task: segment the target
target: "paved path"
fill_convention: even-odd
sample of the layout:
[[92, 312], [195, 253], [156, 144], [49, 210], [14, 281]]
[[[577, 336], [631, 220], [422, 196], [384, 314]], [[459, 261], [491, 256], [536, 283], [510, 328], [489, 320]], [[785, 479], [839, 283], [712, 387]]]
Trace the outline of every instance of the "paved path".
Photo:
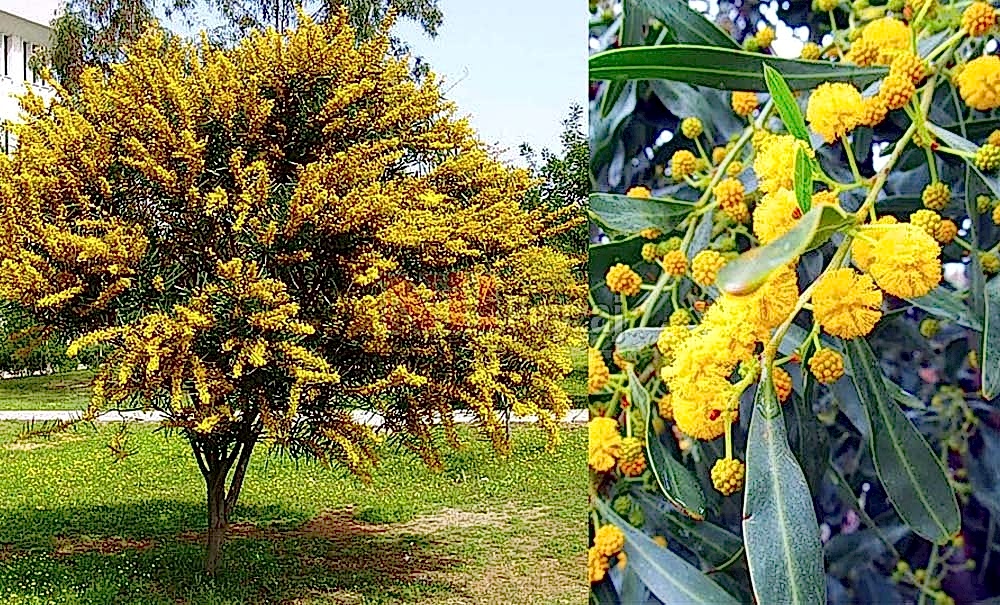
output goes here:
[[[23, 421], [42, 421], [69, 420], [81, 416], [81, 411], [55, 411], [27, 410], [25, 411], [0, 411], [0, 421], [8, 420]], [[116, 422], [124, 419], [142, 422], [154, 422], [163, 418], [162, 414], [154, 412], [128, 411], [124, 412], [110, 411], [99, 417], [96, 421], [103, 422]], [[381, 426], [383, 422], [382, 416], [369, 412], [357, 411], [352, 414], [356, 420], [372, 426]], [[586, 423], [588, 419], [588, 411], [584, 409], [573, 409], [562, 420], [568, 423]], [[454, 415], [457, 423], [468, 423], [473, 421], [475, 417], [472, 413], [459, 412]], [[510, 420], [514, 422], [535, 422], [538, 418], [534, 416], [515, 417]]]

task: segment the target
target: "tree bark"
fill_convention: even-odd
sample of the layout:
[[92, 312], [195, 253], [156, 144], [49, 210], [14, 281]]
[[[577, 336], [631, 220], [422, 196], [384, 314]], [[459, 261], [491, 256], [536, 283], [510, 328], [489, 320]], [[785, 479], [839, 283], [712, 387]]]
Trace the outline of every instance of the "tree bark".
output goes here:
[[205, 570], [208, 575], [215, 575], [221, 558], [222, 547], [228, 525], [228, 517], [226, 507], [225, 479], [228, 472], [228, 468], [221, 472], [217, 469], [210, 472], [208, 484], [208, 520], [207, 553], [205, 564]]

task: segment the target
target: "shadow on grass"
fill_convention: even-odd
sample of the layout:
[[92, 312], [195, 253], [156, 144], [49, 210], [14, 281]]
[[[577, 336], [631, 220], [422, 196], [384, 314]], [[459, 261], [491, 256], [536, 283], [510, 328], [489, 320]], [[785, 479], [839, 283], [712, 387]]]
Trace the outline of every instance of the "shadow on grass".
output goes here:
[[[355, 522], [350, 511], [335, 511], [305, 523], [290, 522], [291, 515], [270, 506], [266, 510], [238, 509], [237, 519], [279, 519], [279, 523], [261, 526], [236, 521], [224, 546], [223, 565], [215, 579], [202, 575], [204, 513], [200, 507], [167, 501], [154, 501], [141, 506], [9, 511], [0, 515], [0, 601], [18, 603], [51, 602], [71, 604], [234, 603], [400, 603], [426, 601], [434, 595], [454, 594], [462, 589], [445, 580], [464, 565], [453, 544], [443, 543], [382, 525]], [[151, 520], [149, 511], [159, 511], [170, 519]]]

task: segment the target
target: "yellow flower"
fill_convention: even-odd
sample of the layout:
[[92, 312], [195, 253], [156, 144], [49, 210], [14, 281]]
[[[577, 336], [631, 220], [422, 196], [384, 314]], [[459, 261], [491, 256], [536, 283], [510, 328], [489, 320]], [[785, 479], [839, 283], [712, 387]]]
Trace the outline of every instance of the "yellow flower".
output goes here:
[[668, 421], [672, 421], [673, 417], [672, 398], [670, 393], [665, 393], [658, 401], [658, 412], [661, 418]]
[[878, 46], [873, 42], [867, 40], [862, 37], [852, 42], [851, 46], [845, 57], [846, 61], [863, 67], [873, 65], [878, 59], [880, 54]]
[[981, 146], [977, 151], [974, 158], [975, 165], [982, 170], [988, 172], [996, 170], [1000, 165], [1000, 147], [988, 143]]
[[863, 109], [859, 124], [866, 126], [873, 127], [881, 123], [885, 118], [889, 110], [883, 97], [878, 95], [863, 99]]
[[894, 56], [890, 65], [890, 74], [895, 74], [910, 79], [915, 85], [920, 83], [927, 76], [927, 67], [925, 62], [919, 57], [910, 51], [906, 50], [899, 52]]
[[976, 37], [984, 35], [995, 28], [997, 21], [997, 11], [993, 6], [985, 2], [977, 1], [968, 6], [962, 14], [961, 23], [962, 30], [971, 36]]
[[778, 238], [794, 226], [801, 214], [795, 194], [790, 190], [782, 188], [764, 196], [753, 213], [753, 231], [762, 244], [766, 244]]
[[949, 186], [942, 182], [938, 181], [927, 185], [923, 191], [921, 197], [923, 205], [929, 209], [937, 211], [943, 210], [947, 205], [950, 200], [951, 194]]
[[755, 92], [738, 91], [734, 91], [731, 96], [731, 107], [737, 115], [744, 117], [748, 116], [754, 112], [759, 105], [759, 101]]
[[696, 117], [687, 117], [681, 121], [681, 131], [684, 136], [690, 139], [696, 139], [703, 131], [703, 125], [700, 119]]
[[773, 329], [785, 321], [792, 312], [800, 294], [798, 287], [796, 270], [791, 266], [782, 266], [776, 270], [765, 280], [764, 284], [752, 293], [744, 296], [736, 296], [728, 294], [723, 294], [723, 302], [734, 306], [745, 314], [746, 320], [751, 322], [763, 329]]
[[686, 272], [687, 266], [687, 260], [683, 252], [679, 250], [671, 250], [664, 255], [662, 262], [664, 270], [669, 274], [673, 276], [681, 276]]
[[920, 228], [932, 237], [933, 237], [941, 223], [941, 217], [938, 213], [928, 209], [922, 209], [916, 211], [910, 215], [910, 223]]
[[899, 109], [906, 105], [914, 95], [916, 91], [916, 87], [911, 79], [904, 75], [890, 73], [881, 83], [878, 95], [888, 110], [894, 110]]
[[624, 476], [631, 477], [636, 477], [640, 475], [645, 471], [646, 463], [644, 452], [644, 448], [641, 440], [635, 437], [626, 437], [622, 439], [621, 452], [619, 460], [619, 468]]
[[649, 199], [651, 196], [651, 192], [649, 188], [642, 186], [636, 186], [629, 189], [626, 193], [628, 197], [644, 199]]
[[863, 227], [862, 232], [863, 237], [857, 237], [852, 241], [851, 250], [852, 259], [855, 265], [862, 270], [866, 271], [874, 257], [874, 243], [888, 232], [887, 226], [896, 224], [898, 221], [892, 215], [885, 215], [877, 220], [875, 224]]
[[617, 423], [613, 418], [597, 417], [590, 420], [588, 428], [589, 435], [588, 454], [588, 465], [598, 472], [607, 472], [614, 468], [620, 454], [621, 440]]
[[779, 189], [794, 189], [794, 163], [797, 150], [801, 148], [811, 157], [815, 156], [813, 150], [792, 135], [769, 135], [760, 137], [754, 145], [757, 154], [754, 160], [753, 168], [758, 177], [760, 189], [766, 193], [773, 192]]
[[745, 474], [745, 466], [740, 460], [732, 458], [720, 458], [713, 466], [710, 472], [713, 486], [726, 497], [742, 489], [744, 484]]
[[597, 548], [592, 546], [588, 550], [588, 579], [591, 584], [600, 582], [604, 579], [609, 568], [609, 564], [608, 557], [601, 554]]
[[694, 257], [691, 267], [692, 279], [701, 286], [708, 286], [714, 284], [716, 278], [719, 270], [726, 264], [725, 258], [719, 253], [713, 250], [703, 250]]
[[717, 165], [721, 163], [728, 153], [730, 151], [725, 147], [719, 146], [714, 148], [713, 149], [711, 155], [712, 163]]
[[811, 206], [818, 206], [827, 205], [834, 206], [839, 206], [839, 199], [837, 194], [829, 190], [823, 190], [813, 194], [811, 198]]
[[987, 143], [996, 146], [1000, 147], [1000, 129], [994, 129], [989, 135], [987, 139]]
[[684, 308], [678, 308], [671, 313], [668, 319], [668, 324], [672, 326], [686, 326], [690, 324], [692, 318], [690, 312]]
[[868, 24], [862, 31], [862, 39], [879, 49], [879, 56], [877, 62], [883, 64], [889, 64], [896, 52], [910, 49], [911, 41], [911, 34], [909, 26], [899, 20], [892, 17], [883, 17]]
[[785, 369], [774, 365], [772, 375], [773, 382], [777, 397], [781, 403], [785, 403], [793, 391], [793, 385], [791, 377]]
[[219, 415], [212, 415], [202, 419], [195, 427], [194, 430], [199, 433], [206, 434], [211, 433], [211, 432], [221, 419]]
[[618, 527], [612, 524], [602, 525], [595, 533], [594, 540], [594, 545], [601, 554], [608, 557], [614, 556], [620, 552], [624, 546], [624, 534]]
[[828, 12], [834, 10], [840, 4], [839, 0], [817, 0], [816, 6], [820, 11], [824, 12]]
[[952, 242], [958, 234], [958, 227], [955, 222], [949, 219], [946, 219], [941, 221], [934, 235], [936, 240], [943, 244], [948, 244]]
[[985, 273], [993, 275], [1000, 272], [1000, 257], [995, 253], [982, 252], [979, 256], [980, 263]]
[[685, 381], [682, 388], [672, 392], [674, 418], [678, 428], [684, 433], [698, 440], [713, 440], [722, 435], [725, 429], [725, 422], [723, 408], [728, 400], [735, 395], [735, 388], [725, 377], [714, 373], [704, 373], [695, 380]]
[[860, 274], [850, 268], [840, 268], [828, 272], [816, 283], [812, 296], [814, 318], [824, 331], [832, 335], [847, 339], [863, 336], [869, 333], [881, 317], [882, 293], [876, 288], [870, 276]]
[[864, 114], [864, 105], [860, 92], [851, 84], [837, 82], [833, 83], [826, 82], [820, 85], [812, 92], [807, 105], [806, 118], [812, 130], [821, 135], [827, 143], [832, 143], [853, 130], [860, 122]]
[[668, 363], [673, 361], [675, 353], [678, 349], [691, 334], [691, 330], [686, 326], [668, 325], [663, 327], [658, 337], [656, 345], [658, 349]]
[[868, 269], [878, 286], [888, 293], [901, 298], [919, 297], [928, 293], [941, 281], [942, 269], [939, 257], [940, 247], [933, 237], [925, 232], [918, 226], [905, 223], [889, 230], [876, 244], [874, 252], [874, 259]]
[[744, 200], [745, 189], [743, 184], [738, 179], [732, 178], [724, 178], [713, 189], [713, 193], [722, 210], [734, 220], [738, 222], [744, 222], [749, 216], [749, 210]]
[[606, 282], [608, 287], [612, 292], [632, 296], [639, 293], [642, 280], [640, 276], [627, 265], [619, 263], [610, 268], [606, 276]]
[[588, 393], [593, 394], [599, 392], [607, 385], [610, 379], [610, 372], [599, 350], [592, 348], [588, 348]]
[[697, 159], [691, 151], [683, 149], [675, 152], [671, 159], [671, 165], [672, 175], [675, 180], [681, 180], [685, 177], [690, 175], [696, 170], [697, 164]]
[[756, 33], [755, 38], [760, 49], [767, 49], [773, 43], [776, 34], [774, 29], [770, 26], [766, 26]]
[[956, 79], [962, 99], [972, 108], [982, 111], [987, 111], [1000, 107], [1000, 57], [994, 55], [980, 56], [964, 65]]
[[821, 49], [819, 45], [812, 42], [808, 42], [804, 44], [800, 53], [800, 58], [804, 60], [816, 60], [820, 59], [821, 53]]
[[820, 383], [827, 384], [832, 384], [841, 378], [844, 373], [844, 364], [842, 356], [838, 351], [828, 348], [819, 348], [809, 360], [809, 369], [814, 376]]

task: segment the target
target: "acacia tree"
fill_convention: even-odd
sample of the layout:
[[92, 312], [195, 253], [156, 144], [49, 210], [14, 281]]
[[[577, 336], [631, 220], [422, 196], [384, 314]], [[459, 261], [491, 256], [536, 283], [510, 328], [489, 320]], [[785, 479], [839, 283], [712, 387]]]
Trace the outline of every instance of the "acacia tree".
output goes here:
[[83, 71], [77, 96], [60, 90], [49, 104], [30, 93], [21, 100], [26, 122], [15, 127], [20, 143], [15, 155], [0, 160], [0, 296], [30, 310], [40, 321], [77, 336], [67, 354], [98, 346], [104, 352], [85, 419], [113, 406], [155, 409], [189, 442], [206, 484], [209, 519], [207, 572], [216, 571], [226, 528], [256, 445], [263, 442], [288, 454], [341, 462], [364, 478], [372, 466], [380, 435], [351, 415], [360, 409], [380, 413], [391, 434], [435, 466], [440, 456], [431, 441], [434, 418], [440, 416], [450, 443], [458, 443], [450, 418], [455, 407], [470, 408], [500, 453], [509, 449], [496, 409], [537, 415], [554, 440], [569, 400], [558, 383], [571, 368], [572, 320], [582, 297], [571, 277], [572, 259], [540, 243], [573, 222], [543, 211], [527, 212], [518, 205], [531, 183], [528, 174], [492, 159], [464, 120], [455, 119], [433, 76], [415, 82], [406, 62], [390, 57], [386, 30], [360, 45], [344, 11], [323, 25], [304, 18], [297, 30], [254, 32], [230, 51], [194, 46], [152, 28], [129, 50], [125, 63]]

